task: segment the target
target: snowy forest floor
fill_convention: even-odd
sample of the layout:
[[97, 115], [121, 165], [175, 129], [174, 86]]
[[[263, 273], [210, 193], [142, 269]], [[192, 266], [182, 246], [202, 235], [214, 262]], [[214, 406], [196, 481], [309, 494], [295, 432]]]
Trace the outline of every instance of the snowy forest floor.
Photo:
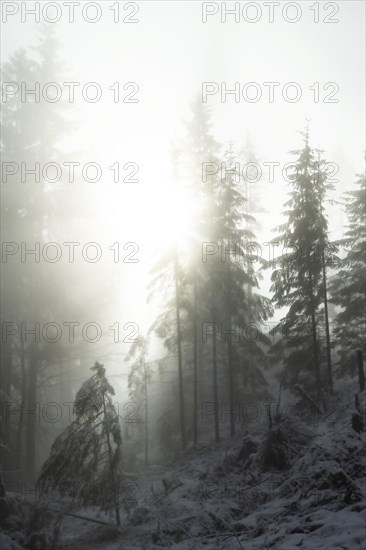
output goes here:
[[[358, 434], [350, 427], [357, 384], [352, 383], [335, 396], [337, 405], [333, 407], [314, 425], [307, 427], [301, 422], [295, 424], [294, 439], [284, 443], [289, 457], [288, 466], [284, 471], [263, 467], [263, 450], [268, 438], [265, 433], [253, 436], [238, 435], [234, 441], [224, 441], [218, 445], [187, 451], [170, 467], [151, 467], [137, 477], [131, 485], [130, 495], [135, 501], [128, 512], [123, 510], [120, 530], [67, 516], [63, 516], [59, 540], [59, 550], [142, 550], [167, 548], [181, 550], [208, 549], [263, 550], [267, 549], [292, 550], [298, 548], [302, 550], [349, 550], [362, 548], [365, 540], [365, 488], [366, 474], [364, 448], [365, 434]], [[9, 530], [0, 534], [0, 548], [18, 550], [21, 546], [6, 544], [7, 535], [17, 539]], [[72, 511], [85, 516], [109, 520], [91, 508]], [[365, 392], [361, 395], [365, 411]]]

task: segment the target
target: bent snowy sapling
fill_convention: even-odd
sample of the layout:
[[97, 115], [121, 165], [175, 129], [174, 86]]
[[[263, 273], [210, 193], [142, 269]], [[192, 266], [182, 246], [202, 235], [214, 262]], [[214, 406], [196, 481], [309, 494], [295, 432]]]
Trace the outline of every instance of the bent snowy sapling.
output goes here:
[[81, 387], [77, 393], [74, 404], [74, 420], [56, 439], [51, 448], [50, 455], [42, 467], [41, 473], [37, 483], [38, 487], [42, 492], [47, 493], [57, 490], [61, 496], [70, 496], [82, 505], [99, 506], [101, 510], [115, 510], [116, 525], [120, 525], [120, 491], [122, 482], [121, 459], [122, 436], [118, 415], [112, 402], [112, 397], [115, 393], [105, 375], [105, 367], [97, 361], [91, 369], [94, 373]]

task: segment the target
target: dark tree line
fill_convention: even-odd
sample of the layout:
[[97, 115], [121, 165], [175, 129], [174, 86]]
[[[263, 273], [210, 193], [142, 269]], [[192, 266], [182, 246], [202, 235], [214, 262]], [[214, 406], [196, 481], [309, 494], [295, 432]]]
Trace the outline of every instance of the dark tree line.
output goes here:
[[[311, 148], [308, 126], [303, 134], [304, 144], [302, 149], [291, 152], [296, 158], [293, 172], [289, 177], [289, 191], [284, 213], [284, 223], [275, 229], [277, 235], [272, 241], [287, 251], [270, 262], [253, 261], [248, 244], [255, 242], [255, 220], [248, 210], [249, 194], [235, 168], [236, 157], [231, 144], [225, 152], [211, 135], [209, 111], [197, 101], [193, 106], [192, 118], [187, 126], [187, 137], [180, 145], [180, 167], [199, 207], [194, 229], [184, 242], [177, 242], [155, 267], [151, 285], [156, 294], [160, 292], [162, 309], [151, 330], [164, 344], [167, 352], [177, 358], [176, 410], [168, 400], [166, 406], [176, 421], [162, 427], [166, 430], [180, 430], [182, 446], [186, 447], [188, 430], [194, 445], [198, 443], [199, 429], [204, 430], [200, 416], [203, 401], [212, 401], [213, 432], [216, 442], [220, 439], [220, 407], [223, 402], [230, 412], [247, 394], [265, 399], [267, 395], [265, 370], [269, 363], [282, 364], [281, 383], [301, 399], [309, 399], [321, 412], [334, 388], [333, 376], [355, 375], [357, 368], [355, 351], [364, 346], [363, 337], [365, 326], [365, 177], [359, 176], [358, 190], [346, 194], [345, 208], [349, 221], [344, 240], [331, 242], [326, 211], [334, 186], [330, 182], [323, 151]], [[286, 314], [272, 332], [274, 343], [260, 330], [254, 343], [240, 334], [236, 327], [254, 324], [261, 328], [277, 308], [285, 308]], [[258, 290], [261, 271], [271, 268], [271, 301], [262, 296]], [[202, 172], [204, 163], [220, 165], [224, 160], [227, 172], [224, 178], [220, 172], [205, 179]], [[202, 247], [204, 243], [216, 243], [215, 253], [203, 260]], [[230, 436], [235, 435], [235, 415], [230, 413]], [[209, 337], [203, 329], [208, 323], [211, 327]]]
[[[101, 306], [100, 297], [95, 296], [80, 278], [81, 271], [70, 268], [64, 260], [55, 263], [43, 261], [41, 248], [51, 242], [60, 243], [79, 240], [83, 218], [91, 219], [86, 207], [88, 192], [83, 182], [76, 181], [71, 189], [64, 177], [54, 184], [43, 177], [42, 168], [46, 163], [74, 160], [73, 152], [66, 152], [61, 144], [76, 129], [67, 107], [63, 102], [37, 102], [30, 93], [23, 102], [19, 93], [8, 96], [1, 109], [1, 154], [3, 163], [12, 163], [18, 169], [15, 174], [1, 180], [1, 234], [3, 249], [1, 272], [1, 314], [2, 330], [1, 353], [1, 403], [2, 427], [1, 468], [6, 471], [15, 471], [17, 478], [34, 479], [45, 451], [55, 436], [55, 426], [42, 417], [42, 406], [48, 402], [64, 403], [72, 401], [77, 388], [72, 380], [76, 373], [86, 376], [95, 351], [83, 341], [79, 332], [72, 343], [63, 322], [95, 318], [95, 313]], [[51, 26], [46, 25], [41, 29], [38, 43], [32, 56], [20, 48], [1, 67], [3, 82], [25, 83], [28, 90], [35, 89], [35, 83], [60, 82], [66, 79], [63, 66], [58, 57], [58, 43]], [[50, 329], [47, 339], [42, 337], [42, 328], [53, 321], [64, 328], [61, 340], [52, 342], [55, 335]], [[29, 173], [23, 179], [21, 165], [30, 171], [35, 170], [38, 162], [40, 176]], [[62, 427], [68, 423], [68, 416], [63, 408]], [[101, 288], [107, 283], [100, 279]]]

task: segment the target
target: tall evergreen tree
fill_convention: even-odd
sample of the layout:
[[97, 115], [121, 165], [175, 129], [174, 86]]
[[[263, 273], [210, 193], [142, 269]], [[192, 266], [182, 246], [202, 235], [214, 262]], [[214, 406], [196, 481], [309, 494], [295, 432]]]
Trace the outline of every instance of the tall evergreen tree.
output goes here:
[[[279, 235], [274, 241], [292, 250], [285, 253], [274, 261], [275, 267], [271, 279], [274, 304], [278, 307], [288, 307], [287, 313], [278, 326], [283, 336], [273, 347], [274, 354], [280, 358], [284, 354], [284, 366], [293, 387], [310, 390], [320, 402], [322, 387], [325, 381], [321, 371], [321, 352], [319, 344], [319, 308], [324, 303], [323, 252], [330, 249], [327, 232], [328, 226], [324, 208], [324, 203], [327, 193], [332, 187], [326, 180], [324, 169], [325, 161], [319, 159], [319, 152], [311, 148], [309, 142], [309, 128], [303, 134], [305, 147], [292, 153], [296, 155], [295, 170], [289, 178], [290, 182], [289, 200], [285, 204], [285, 223], [277, 228]], [[309, 371], [313, 373], [312, 383], [304, 374]]]
[[183, 145], [185, 154], [182, 160], [186, 176], [189, 181], [188, 186], [192, 192], [193, 200], [197, 203], [195, 224], [192, 230], [188, 244], [187, 282], [190, 290], [186, 304], [187, 319], [192, 331], [193, 339], [192, 351], [194, 372], [193, 383], [193, 423], [194, 445], [198, 441], [198, 415], [199, 377], [198, 373], [199, 351], [198, 339], [201, 341], [201, 386], [204, 374], [203, 366], [205, 362], [211, 361], [212, 399], [214, 406], [214, 427], [215, 439], [219, 441], [219, 416], [218, 412], [219, 398], [217, 336], [216, 331], [212, 334], [211, 349], [207, 350], [202, 341], [204, 323], [210, 322], [214, 324], [218, 324], [219, 312], [219, 304], [218, 299], [221, 282], [218, 276], [218, 270], [214, 268], [213, 264], [222, 266], [219, 256], [212, 257], [210, 262], [203, 262], [203, 248], [207, 245], [218, 242], [219, 229], [217, 192], [219, 181], [218, 175], [214, 175], [206, 179], [204, 175], [204, 166], [208, 163], [218, 166], [220, 146], [211, 133], [210, 111], [207, 106], [202, 104], [201, 98], [196, 98], [192, 105], [192, 112], [191, 117], [186, 126], [187, 133]]
[[341, 308], [334, 321], [334, 332], [338, 347], [339, 360], [338, 369], [338, 375], [343, 375], [347, 373], [353, 375], [357, 372], [357, 363], [355, 353], [358, 348], [365, 353], [366, 313], [366, 200], [366, 174], [359, 174], [356, 184], [357, 188], [347, 193], [345, 197], [345, 208], [348, 220], [344, 238], [337, 242], [344, 252], [343, 256], [339, 261], [339, 268], [330, 285], [331, 302]]
[[[153, 329], [158, 336], [163, 339], [165, 346], [170, 353], [175, 353], [177, 357], [179, 379], [178, 384], [180, 408], [180, 429], [183, 446], [185, 446], [187, 416], [184, 403], [191, 398], [184, 389], [191, 383], [188, 367], [193, 363], [193, 419], [193, 440], [196, 445], [198, 438], [198, 406], [199, 364], [203, 350], [201, 340], [200, 320], [207, 319], [208, 310], [211, 316], [214, 297], [207, 282], [211, 276], [202, 264], [202, 243], [213, 241], [212, 237], [215, 202], [214, 190], [210, 182], [204, 190], [202, 180], [202, 162], [216, 161], [215, 152], [219, 147], [210, 133], [210, 124], [207, 109], [198, 98], [192, 105], [192, 116], [187, 125], [187, 135], [179, 150], [174, 152], [181, 162], [181, 173], [178, 177], [177, 159], [174, 163], [177, 188], [190, 193], [196, 206], [197, 217], [192, 221], [192, 226], [184, 236], [163, 254], [162, 260], [155, 265], [155, 277], [152, 282], [152, 288], [165, 289], [160, 293], [163, 300], [163, 310], [154, 323]], [[217, 360], [215, 356], [215, 343], [213, 343], [211, 356], [212, 366], [213, 392], [217, 387]]]
[[[51, 103], [47, 104], [47, 113], [44, 112], [45, 102], [37, 102], [27, 95], [25, 102], [19, 100], [18, 95], [14, 95], [4, 106], [2, 113], [2, 133], [1, 148], [4, 161], [15, 162], [19, 168], [24, 165], [27, 170], [35, 169], [38, 162], [40, 167], [46, 162], [56, 160], [58, 152], [57, 141], [61, 139], [64, 130], [57, 104]], [[20, 179], [20, 169], [15, 177], [8, 178], [8, 182], [2, 182], [2, 220], [4, 228], [2, 235], [3, 240], [25, 245], [27, 250], [33, 250], [47, 240], [47, 224], [52, 215], [51, 194], [46, 192], [47, 185], [42, 176], [38, 178], [29, 174], [25, 182]], [[9, 297], [2, 312], [5, 320], [14, 319], [20, 327], [23, 321], [29, 328], [47, 319], [48, 313], [42, 310], [41, 304], [52, 303], [53, 287], [48, 283], [52, 278], [47, 276], [47, 270], [33, 259], [26, 255], [26, 260], [21, 263], [13, 261], [2, 266], [3, 278], [3, 297], [5, 285], [10, 291]], [[2, 370], [12, 370], [11, 381], [19, 388], [29, 411], [36, 408], [38, 378], [43, 362], [41, 345], [29, 335], [26, 342], [23, 336], [12, 347], [5, 343], [2, 355]], [[28, 88], [34, 89], [35, 83], [43, 79], [57, 81], [57, 44], [49, 28], [45, 25], [36, 52], [37, 59], [31, 59], [21, 50], [13, 55], [8, 62], [3, 65], [2, 71], [6, 81], [25, 83]], [[33, 478], [35, 473], [35, 451], [36, 423], [34, 414], [27, 414], [26, 453], [25, 462], [28, 478]], [[17, 363], [20, 356], [22, 368], [21, 372], [22, 382], [18, 383], [13, 364]], [[21, 433], [22, 421], [17, 432]], [[51, 78], [51, 67], [54, 71]], [[57, 345], [52, 350], [56, 352]]]
[[[45, 164], [51, 162], [61, 162], [64, 154], [61, 150], [61, 142], [71, 127], [64, 114], [64, 104], [60, 102], [35, 101], [31, 94], [26, 95], [26, 101], [20, 101], [19, 93], [8, 98], [2, 109], [2, 127], [1, 150], [3, 161], [18, 163], [19, 172], [2, 183], [2, 242], [11, 242], [30, 251], [39, 246], [39, 251], [49, 242], [60, 243], [71, 239], [65, 238], [65, 228], [70, 220], [70, 211], [64, 179], [54, 184], [45, 180], [42, 169]], [[77, 365], [78, 357], [73, 357], [73, 350], [62, 341], [55, 343], [37, 342], [34, 335], [20, 336], [20, 329], [17, 335], [2, 343], [1, 356], [1, 371], [6, 374], [7, 388], [13, 398], [21, 401], [20, 413], [16, 417], [16, 426], [9, 447], [8, 460], [24, 468], [27, 479], [33, 479], [39, 458], [36, 441], [43, 434], [36, 421], [36, 415], [26, 411], [33, 411], [44, 394], [44, 387], [52, 376], [54, 388], [48, 390], [48, 397], [58, 399], [62, 387], [68, 387], [61, 402], [70, 398], [71, 385], [64, 372], [68, 367]], [[41, 252], [38, 262], [30, 253], [20, 262], [20, 249], [17, 255], [9, 257], [6, 263], [2, 265], [2, 321], [13, 320], [19, 328], [23, 322], [27, 328], [33, 329], [39, 323], [40, 327], [61, 317], [69, 319], [78, 307], [78, 302], [71, 304], [73, 298], [63, 262], [50, 263], [43, 260]], [[2, 77], [6, 82], [24, 83], [29, 90], [35, 89], [35, 83], [43, 84], [62, 81], [62, 65], [58, 57], [58, 44], [52, 25], [44, 25], [41, 31], [38, 44], [31, 58], [22, 50], [17, 51], [2, 66]], [[28, 170], [35, 169], [38, 163], [40, 178], [28, 174], [24, 182], [21, 178], [21, 165]], [[60, 383], [56, 387], [57, 370]], [[22, 437], [26, 426], [26, 438]]]
[[149, 441], [149, 431], [148, 420], [149, 416], [148, 411], [148, 385], [151, 381], [152, 377], [152, 372], [151, 363], [147, 362], [148, 343], [147, 339], [139, 336], [139, 341], [131, 345], [131, 347], [125, 359], [127, 361], [133, 360], [129, 373], [128, 380], [129, 395], [135, 404], [144, 402], [145, 415], [144, 416], [145, 442], [145, 466], [148, 467]]
[[[218, 219], [216, 223], [219, 230], [218, 240], [220, 245], [222, 268], [218, 275], [223, 285], [221, 296], [224, 325], [222, 329], [225, 346], [225, 360], [227, 367], [227, 382], [230, 417], [230, 434], [235, 435], [235, 418], [234, 411], [236, 398], [242, 397], [237, 389], [238, 384], [252, 395], [262, 393], [266, 384], [261, 367], [265, 364], [265, 348], [270, 343], [263, 333], [263, 322], [269, 318], [273, 310], [269, 300], [258, 293], [260, 272], [255, 270], [256, 263], [260, 266], [261, 262], [253, 252], [256, 247], [254, 231], [255, 219], [247, 212], [247, 204], [249, 200], [247, 186], [243, 185], [237, 165], [234, 152], [231, 144], [224, 156], [225, 171], [221, 177], [218, 192]], [[250, 338], [250, 331], [255, 328], [256, 338]]]

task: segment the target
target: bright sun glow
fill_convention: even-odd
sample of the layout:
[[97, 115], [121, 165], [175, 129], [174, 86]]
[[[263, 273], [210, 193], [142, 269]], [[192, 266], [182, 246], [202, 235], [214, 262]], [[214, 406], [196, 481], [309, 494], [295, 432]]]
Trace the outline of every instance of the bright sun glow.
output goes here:
[[118, 205], [114, 204], [116, 215], [108, 223], [118, 227], [120, 234], [127, 235], [133, 235], [141, 244], [150, 248], [158, 248], [162, 251], [176, 245], [179, 248], [194, 230], [195, 218], [197, 207], [193, 198], [187, 188], [162, 183], [157, 186], [151, 186], [140, 184], [138, 189], [132, 189], [130, 198], [135, 200], [127, 202], [125, 194], [120, 205], [121, 213], [117, 213]]
[[[196, 231], [196, 221], [198, 213], [198, 206], [189, 188], [181, 184], [170, 183], [167, 177], [165, 182], [155, 182], [154, 186], [141, 182], [128, 186], [121, 186], [118, 196], [106, 193], [95, 197], [95, 207], [98, 208], [98, 201], [104, 201], [109, 204], [102, 204], [103, 211], [107, 210], [111, 215], [107, 218], [103, 218], [103, 236], [108, 246], [115, 241], [119, 242], [122, 255], [132, 251], [132, 247], [124, 252], [123, 247], [126, 243], [136, 243], [138, 250], [134, 257], [139, 261], [131, 264], [120, 263], [121, 275], [121, 298], [126, 312], [126, 301], [130, 299], [135, 317], [139, 319], [140, 324], [145, 323], [147, 327], [155, 313], [154, 304], [146, 306], [147, 288], [151, 278], [151, 270], [159, 259], [168, 250], [175, 249], [182, 260], [189, 248], [189, 243], [198, 238]], [[126, 288], [129, 290], [126, 297]]]
[[179, 246], [189, 233], [193, 226], [195, 205], [187, 190], [166, 185], [147, 193], [146, 199], [144, 203], [143, 213], [146, 220], [143, 223], [144, 230], [147, 240], [155, 242], [164, 248], [173, 245]]

